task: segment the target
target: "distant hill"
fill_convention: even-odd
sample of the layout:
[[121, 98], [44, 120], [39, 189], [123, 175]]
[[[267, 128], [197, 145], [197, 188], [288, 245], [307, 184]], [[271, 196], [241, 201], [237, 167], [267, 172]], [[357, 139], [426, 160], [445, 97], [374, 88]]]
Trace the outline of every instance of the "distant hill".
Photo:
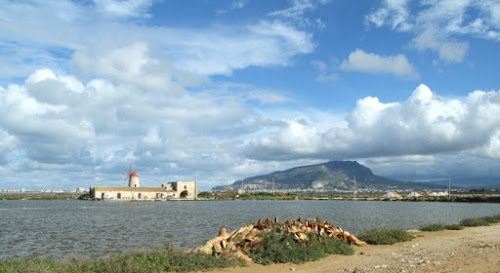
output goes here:
[[[379, 176], [373, 174], [371, 170], [355, 161], [331, 161], [325, 163], [307, 166], [296, 167], [288, 170], [275, 172], [268, 174], [251, 177], [244, 179], [243, 190], [270, 190], [274, 189], [279, 190], [332, 190], [336, 189], [341, 190], [352, 190], [356, 180], [356, 189], [372, 189], [385, 190], [397, 188], [398, 189], [440, 189], [445, 188], [445, 186], [429, 183], [405, 182]], [[242, 185], [241, 179], [230, 185], [220, 186], [216, 186], [211, 190], [219, 190], [240, 189]]]

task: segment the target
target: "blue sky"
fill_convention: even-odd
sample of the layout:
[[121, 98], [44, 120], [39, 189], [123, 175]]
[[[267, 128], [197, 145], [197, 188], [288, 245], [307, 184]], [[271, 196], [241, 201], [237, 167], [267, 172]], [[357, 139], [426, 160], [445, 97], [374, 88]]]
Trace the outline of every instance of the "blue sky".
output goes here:
[[170, 1], [164, 0], [12, 1], [0, 0], [0, 106], [3, 110], [0, 122], [0, 189], [72, 188], [96, 185], [122, 185], [123, 173], [131, 161], [135, 164], [143, 185], [158, 185], [166, 181], [196, 179], [202, 189], [273, 171], [331, 160], [356, 160], [369, 167], [377, 174], [399, 179], [418, 181], [446, 180], [449, 170], [457, 180], [480, 186], [486, 182], [500, 183], [500, 89], [498, 69], [500, 61], [500, 1], [432, 1], [387, 0], [383, 1], [251, 1]]

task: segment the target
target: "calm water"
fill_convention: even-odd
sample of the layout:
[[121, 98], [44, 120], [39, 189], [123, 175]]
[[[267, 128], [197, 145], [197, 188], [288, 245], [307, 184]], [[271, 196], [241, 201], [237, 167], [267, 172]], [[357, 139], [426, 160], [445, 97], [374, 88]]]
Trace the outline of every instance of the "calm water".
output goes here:
[[220, 227], [224, 226], [229, 230], [248, 224], [258, 219], [279, 217], [280, 220], [319, 217], [353, 233], [358, 234], [367, 229], [378, 227], [391, 227], [409, 229], [415, 229], [426, 223], [454, 223], [464, 218], [500, 214], [500, 204], [479, 204], [457, 203], [329, 201], [238, 201], [196, 202], [192, 201], [178, 202], [97, 202], [72, 200], [52, 201], [4, 201], [0, 200], [0, 260], [13, 259], [28, 256], [34, 257], [59, 258], [70, 256], [100, 257], [112, 253], [145, 249], [161, 245], [168, 242], [185, 249], [199, 245], [216, 236]]

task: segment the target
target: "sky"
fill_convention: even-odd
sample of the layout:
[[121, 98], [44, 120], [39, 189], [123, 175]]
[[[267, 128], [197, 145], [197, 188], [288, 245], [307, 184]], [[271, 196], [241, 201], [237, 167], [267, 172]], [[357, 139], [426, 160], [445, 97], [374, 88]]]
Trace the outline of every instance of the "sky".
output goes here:
[[132, 162], [144, 186], [157, 186], [168, 181], [197, 181], [201, 190], [253, 176], [294, 167], [336, 160], [355, 160], [371, 169], [375, 174], [408, 181], [437, 181], [452, 178], [478, 187], [486, 182], [500, 184], [500, 0], [419, 0], [352, 1], [348, 0], [226, 0], [41, 0], [19, 1], [0, 0], [0, 189], [71, 189], [96, 185], [124, 186], [124, 172]]

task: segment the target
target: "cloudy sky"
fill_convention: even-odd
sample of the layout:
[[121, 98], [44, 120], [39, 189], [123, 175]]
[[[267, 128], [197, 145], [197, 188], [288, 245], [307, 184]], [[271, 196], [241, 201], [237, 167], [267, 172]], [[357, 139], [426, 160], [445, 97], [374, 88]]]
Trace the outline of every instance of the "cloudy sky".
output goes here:
[[197, 180], [202, 190], [258, 174], [332, 160], [357, 160], [379, 174], [399, 179], [432, 181], [446, 179], [449, 171], [454, 177], [474, 183], [500, 180], [500, 0], [441, 0], [388, 0], [378, 1], [318, 0], [255, 1], [251, 0], [77, 0], [41, 0], [19, 1], [0, 0], [0, 178], [0, 189], [74, 188], [95, 185], [123, 185], [123, 172], [131, 162], [135, 164], [142, 185], [155, 185], [174, 180]]

